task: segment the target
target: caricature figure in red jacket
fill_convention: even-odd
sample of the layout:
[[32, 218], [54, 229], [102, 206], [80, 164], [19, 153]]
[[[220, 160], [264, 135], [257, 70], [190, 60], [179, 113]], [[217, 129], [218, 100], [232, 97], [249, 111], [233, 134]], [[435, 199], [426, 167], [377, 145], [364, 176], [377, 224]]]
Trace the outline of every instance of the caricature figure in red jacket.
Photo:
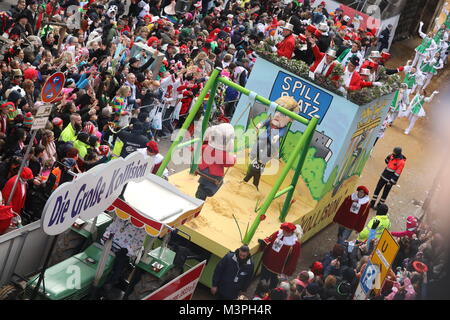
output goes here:
[[262, 261], [261, 279], [269, 282], [270, 289], [274, 288], [278, 285], [279, 277], [290, 276], [295, 272], [300, 253], [300, 248], [301, 246], [299, 240], [303, 233], [300, 226], [292, 223], [282, 223], [280, 229], [264, 240], [259, 240], [260, 245], [264, 250]]
[[338, 231], [338, 239], [337, 243], [342, 244], [348, 239], [352, 231], [361, 232], [365, 225], [369, 211], [369, 190], [364, 186], [358, 186], [356, 191], [347, 197], [339, 208], [333, 220], [333, 222], [340, 224]]
[[224, 123], [208, 128], [205, 133], [205, 142], [208, 142], [202, 146], [202, 161], [197, 170], [196, 174], [200, 175], [199, 184], [196, 194], [196, 198], [203, 200], [214, 195], [223, 183], [224, 173], [224, 168], [234, 166], [237, 158], [233, 155], [228, 154], [234, 150], [234, 127], [228, 123]]

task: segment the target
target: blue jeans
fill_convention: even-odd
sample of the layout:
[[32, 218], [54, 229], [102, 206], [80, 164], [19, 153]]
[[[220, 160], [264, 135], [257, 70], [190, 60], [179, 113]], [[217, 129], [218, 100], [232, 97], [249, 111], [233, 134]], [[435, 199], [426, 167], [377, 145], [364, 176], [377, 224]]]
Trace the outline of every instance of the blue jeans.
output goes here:
[[346, 239], [347, 240], [349, 238], [353, 230], [342, 226], [339, 226], [338, 233], [338, 238], [337, 243], [343, 245]]

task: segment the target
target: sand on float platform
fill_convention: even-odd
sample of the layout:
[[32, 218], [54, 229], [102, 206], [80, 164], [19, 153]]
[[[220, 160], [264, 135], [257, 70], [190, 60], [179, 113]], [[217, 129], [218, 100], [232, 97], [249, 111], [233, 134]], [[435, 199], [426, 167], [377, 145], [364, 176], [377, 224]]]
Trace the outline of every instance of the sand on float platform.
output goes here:
[[[206, 199], [201, 212], [198, 217], [180, 227], [182, 231], [186, 232], [192, 237], [191, 241], [220, 257], [224, 256], [227, 252], [234, 250], [242, 245], [240, 233], [233, 216], [234, 215], [240, 227], [243, 238], [247, 227], [251, 226], [256, 216], [255, 208], [261, 206], [269, 193], [275, 181], [282, 169], [281, 165], [276, 174], [262, 176], [258, 192], [251, 180], [248, 184], [242, 181], [245, 175], [246, 164], [233, 167], [228, 170], [224, 179], [224, 183], [214, 196]], [[273, 201], [266, 213], [266, 219], [261, 222], [249, 246], [253, 254], [257, 251], [258, 245], [257, 240], [270, 235], [280, 228], [279, 216], [286, 196], [285, 194]], [[310, 192], [302, 179], [299, 179], [293, 197], [294, 201], [287, 216], [286, 221], [295, 223], [299, 221], [301, 217], [308, 213], [315, 207], [317, 202], [311, 197]], [[176, 186], [181, 191], [191, 196], [195, 196], [198, 185], [199, 176], [190, 175], [188, 169], [169, 176], [169, 182]], [[285, 188], [291, 183], [294, 171], [290, 171], [282, 185], [281, 189]]]

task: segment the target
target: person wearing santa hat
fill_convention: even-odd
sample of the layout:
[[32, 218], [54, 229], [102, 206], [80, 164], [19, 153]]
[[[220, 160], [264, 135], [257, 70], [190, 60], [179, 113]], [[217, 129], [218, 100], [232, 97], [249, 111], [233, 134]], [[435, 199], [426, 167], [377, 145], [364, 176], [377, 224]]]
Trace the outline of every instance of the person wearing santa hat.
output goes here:
[[[17, 179], [19, 179], [15, 190], [10, 203], [12, 209], [16, 216], [20, 218], [20, 215], [25, 204], [27, 194], [28, 182], [34, 178], [32, 171], [29, 167], [24, 167], [19, 178], [17, 174], [9, 179], [5, 185], [2, 191], [2, 196], [5, 202], [8, 202], [10, 196], [14, 185]], [[36, 180], [35, 184], [40, 183]]]
[[[153, 161], [152, 162], [153, 168], [152, 166], [151, 172], [152, 174], [156, 174], [160, 167], [164, 158], [159, 152], [159, 147], [156, 141], [150, 141], [146, 144], [147, 150], [147, 154], [151, 157]], [[167, 180], [168, 180], [168, 172], [167, 168], [165, 168], [163, 174], [163, 178]]]
[[[287, 222], [280, 225], [280, 229], [267, 238], [258, 240], [261, 249], [263, 249], [261, 277], [259, 278], [262, 280], [268, 281], [270, 289], [274, 288], [278, 285], [279, 277], [291, 276], [295, 272], [298, 260], [300, 256], [300, 248], [301, 246], [299, 240], [302, 234], [301, 227], [292, 223]], [[298, 232], [296, 235], [296, 229]]]
[[348, 239], [352, 232], [352, 231], [361, 232], [363, 229], [367, 219], [369, 211], [369, 190], [364, 186], [358, 186], [355, 192], [348, 196], [340, 206], [332, 222], [339, 224], [337, 242], [339, 244], [343, 244]]
[[291, 59], [294, 53], [295, 48], [296, 44], [295, 38], [293, 35], [293, 25], [289, 23], [287, 23], [283, 28], [283, 32], [284, 40], [276, 44], [274, 51], [276, 51], [278, 56], [283, 57], [287, 57], [285, 58]]

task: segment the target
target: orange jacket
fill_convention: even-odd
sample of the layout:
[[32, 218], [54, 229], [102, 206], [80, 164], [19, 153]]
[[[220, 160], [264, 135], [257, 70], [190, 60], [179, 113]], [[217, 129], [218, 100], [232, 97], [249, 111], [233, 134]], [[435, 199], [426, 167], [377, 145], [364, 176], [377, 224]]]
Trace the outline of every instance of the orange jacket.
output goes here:
[[406, 157], [402, 155], [401, 154], [398, 158], [394, 157], [394, 154], [391, 154], [386, 157], [385, 162], [387, 165], [385, 169], [382, 174], [382, 178], [392, 184], [396, 184], [401, 174], [404, 167], [406, 161]]
[[53, 185], [53, 190], [55, 190], [59, 185], [61, 177], [61, 173], [62, 173], [60, 168], [59, 167], [55, 167], [52, 171], [51, 173], [55, 175], [56, 176], [56, 180], [54, 186]]

